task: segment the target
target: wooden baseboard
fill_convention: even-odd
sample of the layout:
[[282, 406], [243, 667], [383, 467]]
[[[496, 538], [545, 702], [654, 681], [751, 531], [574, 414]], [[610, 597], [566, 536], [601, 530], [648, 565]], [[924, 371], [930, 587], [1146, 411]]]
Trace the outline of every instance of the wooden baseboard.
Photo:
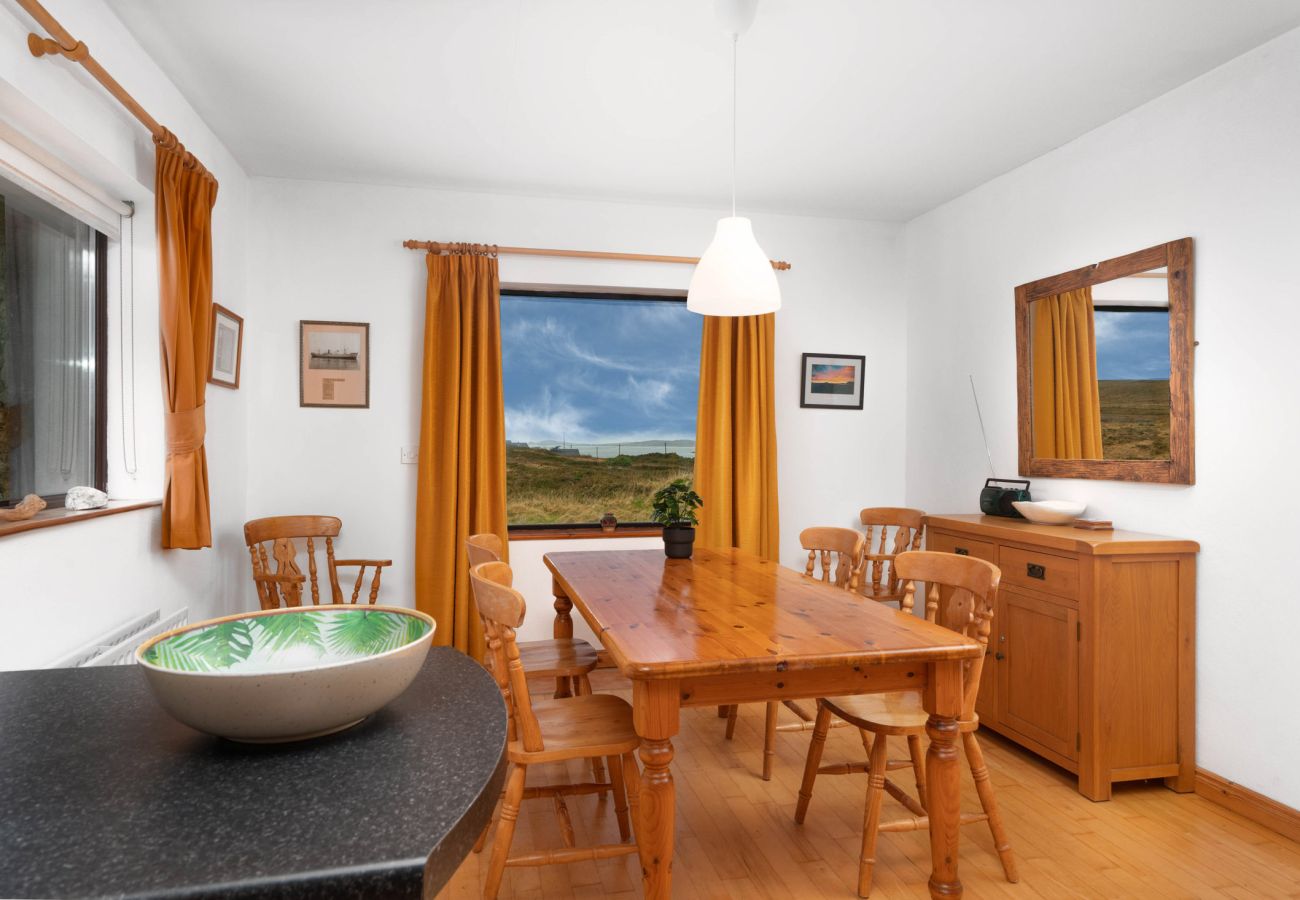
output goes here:
[[1248, 819], [1273, 830], [1294, 841], [1300, 842], [1300, 811], [1285, 805], [1215, 774], [1198, 768], [1195, 777], [1195, 793]]

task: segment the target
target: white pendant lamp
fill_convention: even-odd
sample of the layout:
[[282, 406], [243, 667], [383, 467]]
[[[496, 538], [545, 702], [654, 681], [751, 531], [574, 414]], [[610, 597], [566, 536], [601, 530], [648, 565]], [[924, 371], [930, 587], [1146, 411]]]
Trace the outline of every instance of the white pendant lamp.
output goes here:
[[697, 314], [717, 316], [743, 316], [769, 313], [778, 310], [781, 304], [780, 291], [775, 272], [767, 255], [757, 244], [749, 218], [735, 216], [736, 182], [736, 54], [739, 37], [753, 21], [758, 0], [716, 0], [716, 12], [733, 43], [732, 152], [732, 215], [718, 220], [715, 236], [697, 265], [688, 289], [687, 308]]

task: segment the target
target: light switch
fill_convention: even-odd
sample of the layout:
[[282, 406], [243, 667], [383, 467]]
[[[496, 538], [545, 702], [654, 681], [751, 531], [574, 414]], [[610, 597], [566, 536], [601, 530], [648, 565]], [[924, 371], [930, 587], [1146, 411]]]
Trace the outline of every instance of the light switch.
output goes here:
[[402, 446], [400, 449], [400, 460], [403, 465], [414, 465], [418, 463], [418, 446]]

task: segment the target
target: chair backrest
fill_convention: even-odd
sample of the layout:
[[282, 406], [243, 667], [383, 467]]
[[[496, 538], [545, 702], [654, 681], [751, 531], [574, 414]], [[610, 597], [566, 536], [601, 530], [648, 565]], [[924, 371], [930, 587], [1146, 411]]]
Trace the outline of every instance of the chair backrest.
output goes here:
[[924, 511], [909, 508], [876, 507], [861, 509], [860, 520], [866, 528], [865, 551], [860, 587], [863, 595], [879, 601], [901, 601], [900, 580], [892, 563], [899, 553], [920, 550], [924, 529]]
[[829, 526], [807, 528], [800, 533], [801, 546], [809, 552], [805, 574], [815, 578], [819, 561], [821, 581], [832, 582], [838, 586], [850, 590], [857, 590], [863, 544], [863, 536], [853, 529]]
[[[926, 619], [937, 623], [942, 588], [947, 588], [951, 592], [947, 604], [947, 626], [978, 641], [983, 649], [987, 648], [1000, 579], [1000, 570], [991, 563], [972, 557], [928, 551], [905, 551], [895, 558], [895, 568], [903, 584], [904, 597], [903, 608], [910, 611], [916, 582], [924, 582], [926, 586]], [[964, 663], [962, 719], [967, 720], [973, 718], [985, 654], [981, 653], [978, 657]]]
[[469, 536], [466, 541], [466, 549], [471, 569], [485, 562], [498, 561], [504, 561], [505, 557], [503, 544], [500, 537], [493, 533], [481, 533]]
[[[302, 602], [302, 578], [302, 572], [296, 561], [297, 551], [294, 539], [305, 539], [308, 564], [308, 576], [313, 604], [320, 604], [315, 538], [324, 538], [327, 570], [330, 582], [331, 603], [343, 603], [343, 593], [337, 577], [333, 544], [341, 529], [341, 519], [330, 516], [280, 516], [255, 519], [245, 523], [244, 533], [252, 564], [253, 574], [263, 609], [280, 607], [280, 596], [276, 595], [277, 587], [287, 606], [300, 606]], [[263, 576], [283, 576], [279, 581]], [[266, 544], [272, 547], [268, 556]]]
[[494, 660], [491, 670], [505, 698], [509, 717], [509, 733], [520, 740], [526, 751], [541, 751], [544, 747], [538, 721], [533, 711], [525, 672], [522, 666], [516, 639], [516, 629], [522, 625], [526, 612], [526, 604], [522, 595], [512, 588], [513, 573], [507, 563], [489, 560], [470, 569], [470, 579], [475, 602], [485, 627], [488, 651]]

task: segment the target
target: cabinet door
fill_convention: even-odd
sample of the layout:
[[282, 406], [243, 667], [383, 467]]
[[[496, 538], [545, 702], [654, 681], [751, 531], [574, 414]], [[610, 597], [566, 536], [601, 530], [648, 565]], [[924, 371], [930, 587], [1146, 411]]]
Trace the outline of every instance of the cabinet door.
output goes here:
[[1078, 667], [1077, 610], [1068, 605], [1004, 587], [1000, 591], [999, 609], [994, 621], [994, 632], [999, 638], [995, 646], [1003, 656], [998, 661], [998, 725], [1012, 730], [1071, 760], [1078, 758]]
[[[982, 722], [992, 725], [998, 722], [998, 664], [996, 655], [1000, 650], [998, 642], [998, 617], [995, 610], [995, 619], [981, 674], [980, 687], [976, 702], [976, 712]], [[997, 565], [997, 545], [991, 542], [976, 540], [960, 535], [943, 532], [929, 532], [926, 541], [926, 549], [938, 552], [954, 553], [974, 557]], [[947, 627], [952, 627], [947, 615], [947, 605], [951, 590], [941, 590], [938, 623]], [[920, 604], [924, 602], [923, 596], [916, 601]]]

